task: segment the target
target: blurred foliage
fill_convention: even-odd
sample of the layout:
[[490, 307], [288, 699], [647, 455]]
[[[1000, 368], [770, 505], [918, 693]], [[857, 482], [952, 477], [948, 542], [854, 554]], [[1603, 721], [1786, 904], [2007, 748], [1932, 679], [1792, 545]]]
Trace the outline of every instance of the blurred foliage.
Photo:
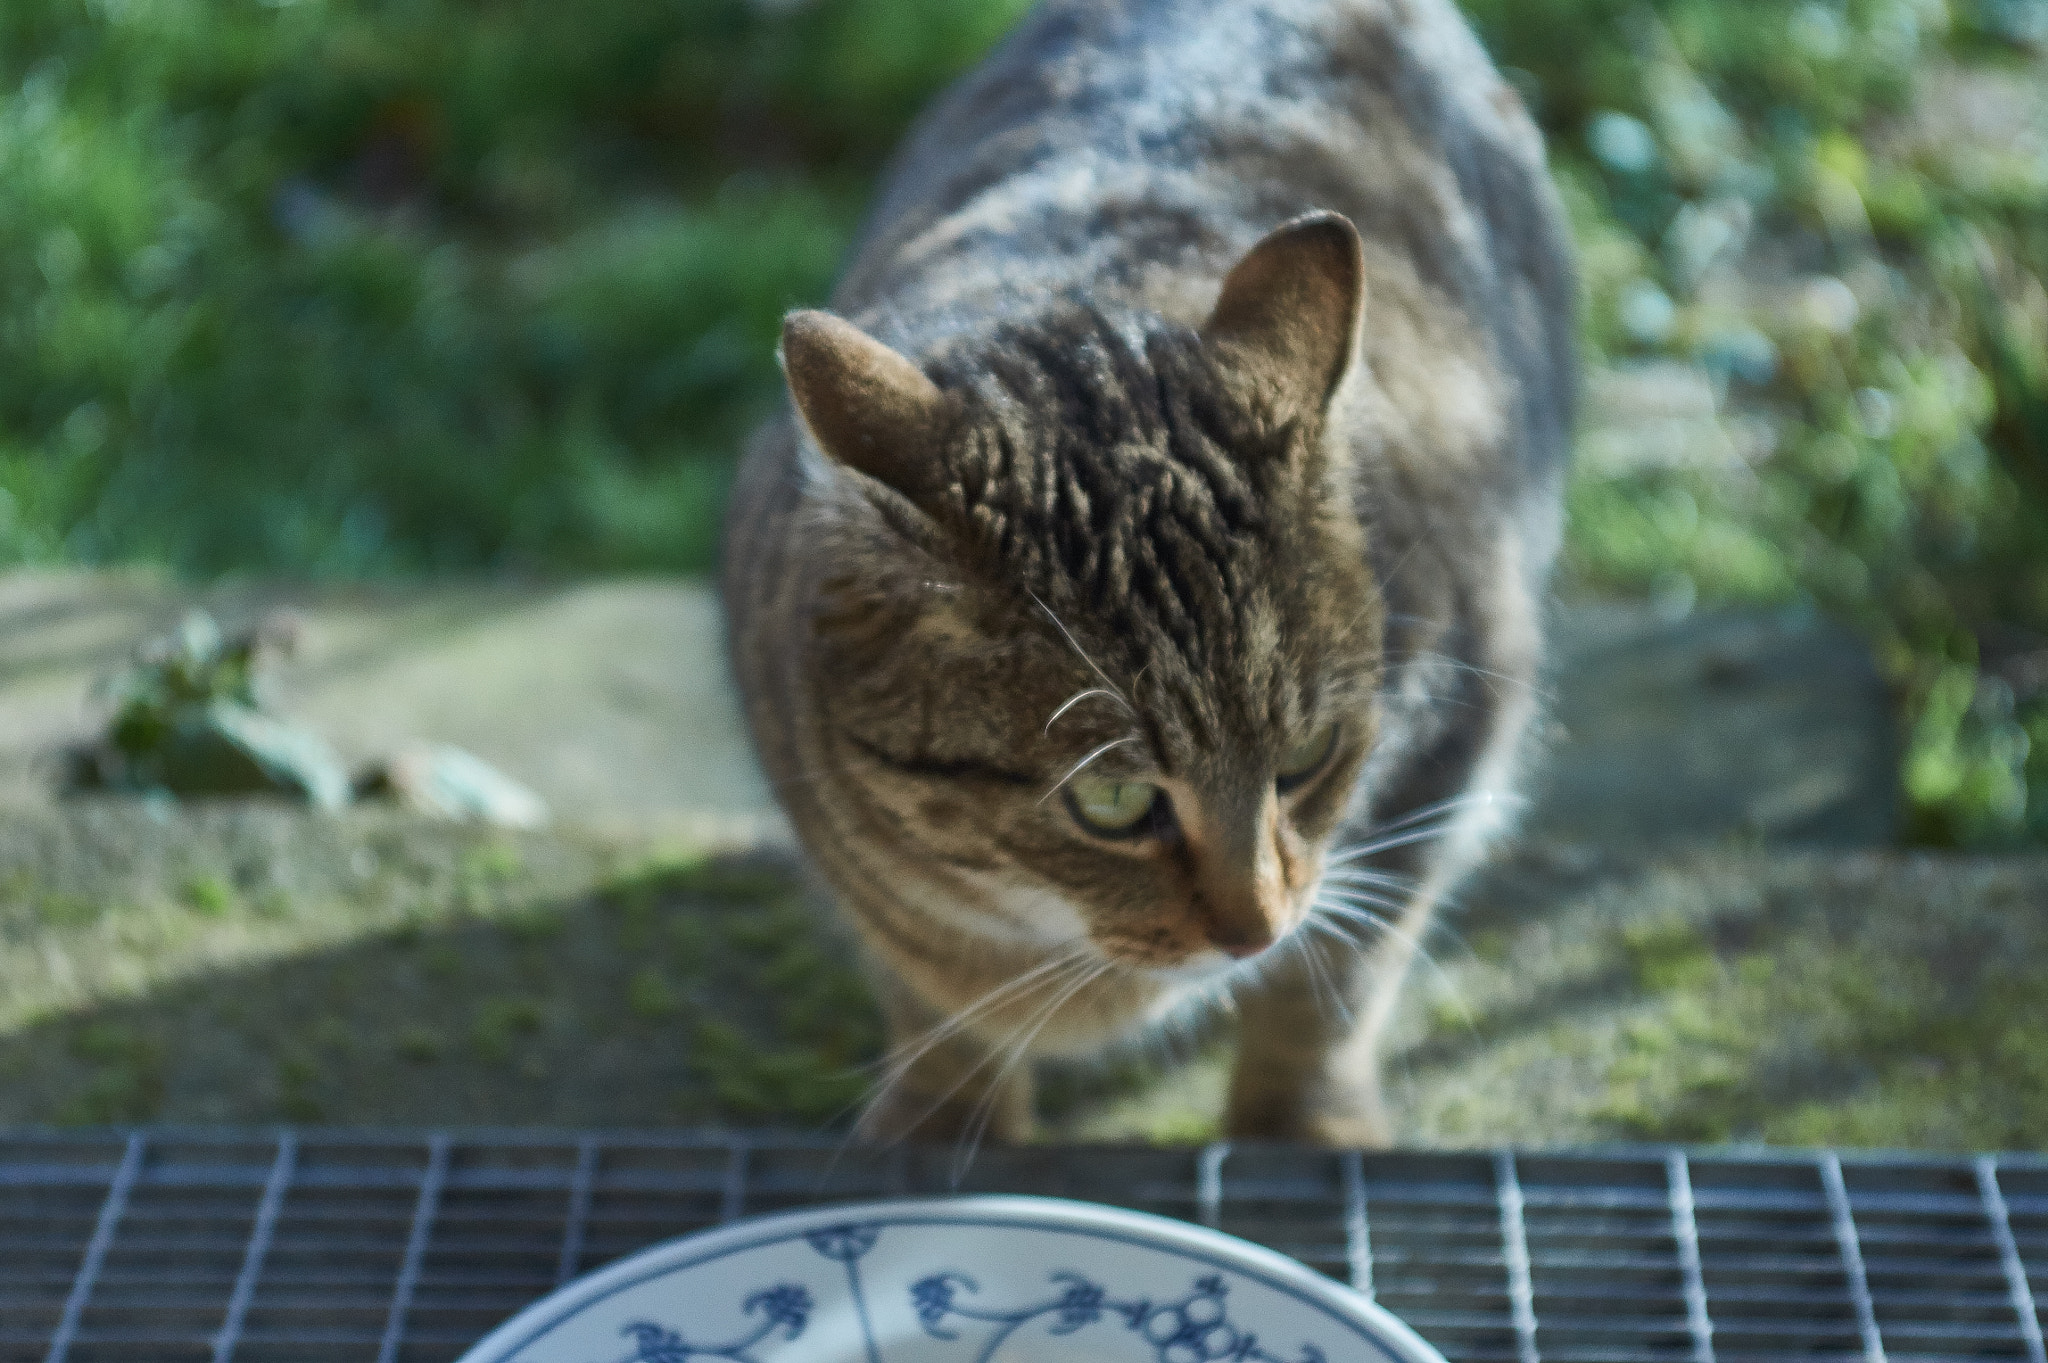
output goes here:
[[154, 560], [191, 573], [251, 569], [327, 575], [475, 568], [703, 568], [732, 452], [775, 395], [773, 345], [781, 312], [825, 294], [870, 174], [921, 100], [1014, 21], [1019, 4], [918, 0], [833, 0], [797, 5], [727, 0], [613, 0], [590, 6], [460, 0], [9, 0], [0, 15], [0, 252], [0, 562]]
[[[156, 561], [179, 571], [354, 575], [457, 570], [695, 569], [708, 565], [733, 452], [776, 395], [772, 349], [780, 313], [824, 296], [873, 174], [913, 111], [1017, 19], [1027, 0], [321, 0], [9, 0], [0, 20], [0, 357], [0, 563]], [[1907, 750], [1901, 785], [1919, 840], [1983, 845], [2048, 834], [2048, 154], [2048, 129], [1960, 146], [1919, 116], [1957, 103], [1956, 79], [1986, 72], [2038, 89], [2048, 44], [2048, 0], [1606, 0], [1465, 0], [1485, 39], [1544, 124], [1584, 256], [1587, 349], [1610, 364], [1679, 363], [1705, 371], [1741, 450], [1720, 463], [1656, 457], [1582, 469], [1571, 493], [1570, 570], [1582, 586], [1654, 594], [1659, 601], [1811, 602], [1862, 627], [1898, 689]]]
[[229, 637], [206, 612], [191, 611], [169, 633], [140, 643], [130, 663], [107, 679], [102, 689], [113, 710], [102, 735], [67, 749], [63, 785], [70, 794], [112, 791], [161, 797], [188, 795], [280, 796], [334, 811], [351, 799], [350, 779], [339, 757], [318, 734], [290, 723], [269, 710], [266, 668], [272, 656], [291, 652], [298, 634], [297, 618], [282, 614]]
[[1571, 491], [1567, 566], [1582, 586], [1651, 593], [1679, 610], [1695, 602], [1810, 602], [1862, 628], [1897, 691], [1906, 743], [1900, 790], [1916, 842], [1986, 845], [2048, 838], [2048, 116], [2048, 3], [2004, 0], [1956, 11], [1932, 0], [1469, 0], [1479, 26], [1535, 104], [1582, 247], [1590, 358], [1622, 367], [1682, 363], [1706, 374], [1730, 447], [1717, 459], [1643, 446], [1623, 465], [1582, 466]]

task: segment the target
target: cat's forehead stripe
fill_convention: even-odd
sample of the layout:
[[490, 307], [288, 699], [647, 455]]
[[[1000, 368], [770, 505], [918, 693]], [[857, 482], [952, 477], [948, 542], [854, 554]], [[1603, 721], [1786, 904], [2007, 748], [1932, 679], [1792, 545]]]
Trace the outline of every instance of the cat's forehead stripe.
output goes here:
[[1191, 336], [1149, 332], [1142, 348], [1090, 308], [1074, 307], [1033, 328], [1008, 331], [986, 352], [961, 359], [951, 382], [978, 394], [999, 393], [1006, 401], [978, 401], [973, 426], [952, 450], [959, 521], [977, 532], [981, 549], [998, 560], [1003, 577], [1078, 604], [1105, 635], [1128, 646], [1135, 667], [1152, 650], [1169, 646], [1190, 666], [1214, 664], [1238, 650], [1265, 598], [1254, 587], [1271, 569], [1270, 524], [1245, 464], [1269, 452], [1241, 448], [1257, 438], [1252, 429], [1231, 430], [1216, 394], [1200, 391], [1206, 375]]

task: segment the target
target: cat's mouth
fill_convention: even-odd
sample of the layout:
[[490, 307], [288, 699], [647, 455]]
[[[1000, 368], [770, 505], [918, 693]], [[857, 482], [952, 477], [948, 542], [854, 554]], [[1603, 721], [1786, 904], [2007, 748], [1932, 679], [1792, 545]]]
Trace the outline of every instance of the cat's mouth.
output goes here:
[[1202, 984], [1219, 981], [1245, 964], [1213, 951], [1205, 951], [1178, 963], [1162, 965], [1154, 964], [1140, 967], [1143, 973], [1155, 981], [1169, 985]]
[[1252, 952], [1232, 952], [1215, 945], [1206, 945], [1175, 960], [1133, 959], [1112, 948], [1097, 946], [1104, 956], [1157, 982], [1174, 986], [1219, 984], [1253, 977], [1284, 955], [1298, 933], [1306, 929], [1308, 914], [1300, 913], [1279, 929], [1270, 943]]

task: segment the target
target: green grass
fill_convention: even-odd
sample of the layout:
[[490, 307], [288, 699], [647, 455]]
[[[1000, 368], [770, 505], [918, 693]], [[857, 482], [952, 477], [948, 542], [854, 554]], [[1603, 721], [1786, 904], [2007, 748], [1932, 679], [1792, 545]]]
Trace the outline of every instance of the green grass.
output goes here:
[[[1571, 490], [1567, 575], [1583, 589], [1645, 593], [1682, 602], [1814, 602], [1865, 632], [1899, 698], [1908, 837], [1925, 844], [1999, 846], [2048, 838], [2048, 649], [2048, 154], [2040, 147], [1959, 145], [1913, 134], [1953, 106], [1958, 75], [2039, 88], [2048, 60], [2001, 38], [2024, 6], [1939, 7], [1906, 0], [1795, 4], [1668, 0], [1652, 3], [1473, 3], [1501, 58], [1528, 72], [1581, 243], [1586, 285], [1585, 344], [1595, 362], [1685, 361], [1713, 375], [1728, 411], [1765, 432], [1762, 457], [1713, 469], [1658, 467], [1582, 473]], [[2022, 127], [2048, 123], [2048, 102], [2020, 97]]]
[[[771, 350], [782, 311], [824, 298], [876, 168], [916, 108], [1015, 21], [1026, 0], [622, 0], [594, 7], [442, 0], [15, 0], [0, 13], [0, 260], [0, 563], [154, 562], [187, 574], [385, 575], [456, 571], [695, 570], [708, 565], [735, 450], [779, 393]], [[1701, 366], [1768, 435], [1763, 455], [1736, 469], [1603, 468], [1572, 487], [1568, 577], [1582, 590], [1652, 593], [1668, 603], [1813, 601], [1864, 630], [1898, 691], [1908, 828], [1923, 843], [1997, 846], [2048, 834], [2048, 164], [2021, 140], [1962, 150], [1905, 134], [1954, 69], [2041, 84], [2039, 0], [1467, 0], [1477, 26], [1545, 126], [1585, 262], [1585, 349], [1597, 364], [1669, 360]], [[1732, 229], [1751, 252], [1716, 268]]]
[[1500, 870], [1466, 923], [1474, 951], [1450, 955], [1443, 973], [1412, 981], [1411, 1030], [1391, 1049], [1391, 1086], [1417, 1137], [1439, 1143], [1640, 1140], [1957, 1149], [2036, 1149], [2048, 1114], [2048, 1028], [2038, 1004], [2048, 986], [2048, 924], [2030, 908], [2048, 894], [2048, 868], [2037, 858], [1930, 858], [1889, 854], [1767, 856], [1725, 850], [1639, 865], [1621, 861], [1563, 875], [1533, 859]]
[[22, 0], [1, 14], [0, 147], [0, 562], [150, 561], [201, 574], [232, 570], [351, 575], [485, 567], [571, 569], [700, 568], [708, 564], [733, 451], [777, 393], [772, 350], [782, 312], [823, 298], [856, 216], [867, 178], [925, 93], [980, 53], [1020, 6], [947, 0], [836, 0], [790, 7], [735, 0], [627, 0], [575, 11], [547, 3], [418, 3]]
[[0, 1124], [151, 1121], [628, 1125], [765, 1123], [815, 1130], [849, 1122], [880, 1046], [880, 1021], [835, 929], [819, 920], [782, 861], [733, 861], [665, 847], [653, 836], [611, 841], [565, 834], [501, 834], [375, 815], [324, 816], [256, 804], [158, 815], [129, 803], [21, 817], [0, 838]]
[[[331, 816], [258, 803], [159, 811], [112, 800], [21, 814], [0, 825], [0, 1124], [324, 1122], [351, 1125], [756, 1126], [843, 1131], [874, 1074], [882, 1027], [840, 929], [816, 916], [783, 859], [715, 857], [643, 834], [502, 833], [360, 811]], [[1765, 853], [1723, 849], [1650, 859], [1522, 856], [1491, 872], [1457, 923], [1468, 941], [1412, 980], [1388, 1068], [1404, 1139], [1449, 1144], [1655, 1139], [1976, 1149], [2037, 1147], [2048, 1113], [2048, 964], [2048, 859]], [[1070, 1138], [1185, 1140], [1213, 1137], [1230, 1050], [1227, 1019], [1187, 1036], [1051, 1071], [1041, 1093], [1050, 1132]], [[1169, 1052], [1194, 1061], [1157, 1083]]]
[[[1713, 374], [1729, 411], [1767, 432], [1763, 457], [1720, 469], [1657, 467], [1581, 474], [1571, 491], [1567, 570], [1580, 587], [1710, 602], [1812, 601], [1863, 630], [1898, 693], [1905, 754], [1900, 785], [1910, 838], [1928, 844], [1995, 846], [2048, 838], [2048, 688], [2036, 674], [2048, 640], [2048, 153], [2039, 145], [1957, 145], [1912, 133], [1953, 106], [1957, 73], [2039, 87], [2048, 62], [2002, 37], [2025, 6], [1932, 6], [1913, 1], [1473, 1], [1501, 59], [1526, 71], [1580, 237], [1586, 284], [1585, 345], [1595, 362], [1685, 361]], [[2033, 98], [2016, 120], [2039, 129], [2048, 104]]]

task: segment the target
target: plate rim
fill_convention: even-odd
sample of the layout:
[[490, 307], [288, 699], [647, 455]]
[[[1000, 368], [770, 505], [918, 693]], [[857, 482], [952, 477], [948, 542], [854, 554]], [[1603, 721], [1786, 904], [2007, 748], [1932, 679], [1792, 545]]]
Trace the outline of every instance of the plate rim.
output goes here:
[[501, 1363], [574, 1315], [648, 1279], [825, 1228], [853, 1223], [1015, 1226], [1092, 1235], [1166, 1249], [1254, 1279], [1331, 1317], [1337, 1324], [1365, 1335], [1401, 1363], [1445, 1363], [1442, 1354], [1390, 1311], [1343, 1282], [1328, 1277], [1279, 1252], [1220, 1230], [1152, 1213], [1078, 1200], [1023, 1194], [966, 1194], [957, 1196], [866, 1200], [820, 1204], [762, 1213], [658, 1242], [579, 1278], [528, 1304], [466, 1350], [456, 1363]]

